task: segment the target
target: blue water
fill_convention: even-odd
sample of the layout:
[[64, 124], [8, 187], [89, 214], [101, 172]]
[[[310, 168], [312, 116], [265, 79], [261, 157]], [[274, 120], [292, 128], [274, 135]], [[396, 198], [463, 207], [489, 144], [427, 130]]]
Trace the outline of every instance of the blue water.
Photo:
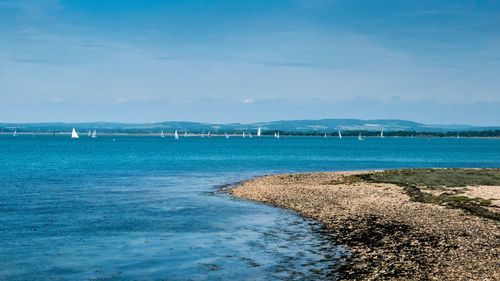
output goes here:
[[500, 167], [500, 139], [394, 138], [369, 138], [364, 141], [353, 139], [290, 137], [277, 140], [272, 138], [182, 138], [178, 141], [153, 137], [110, 137], [71, 139], [61, 136], [23, 136], [13, 137], [3, 135], [0, 139], [0, 280], [86, 280], [90, 279], [121, 280], [283, 280], [321, 278], [331, 272], [347, 252], [341, 245], [333, 245], [330, 238], [320, 231], [320, 226], [291, 212], [256, 203], [231, 198], [216, 191], [218, 186], [269, 173], [417, 167]]

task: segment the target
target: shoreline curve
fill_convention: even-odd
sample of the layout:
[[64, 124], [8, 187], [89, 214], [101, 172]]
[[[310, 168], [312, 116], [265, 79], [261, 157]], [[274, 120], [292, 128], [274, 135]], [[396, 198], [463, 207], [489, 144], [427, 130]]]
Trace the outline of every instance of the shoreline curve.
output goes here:
[[[266, 175], [238, 183], [231, 187], [224, 187], [224, 191], [238, 198], [260, 202], [282, 208], [290, 209], [306, 217], [320, 222], [335, 238], [337, 244], [346, 246], [352, 251], [345, 264], [336, 269], [335, 275], [341, 280], [393, 280], [397, 279], [426, 280], [500, 280], [500, 222], [494, 218], [500, 213], [500, 186], [483, 186], [435, 190], [423, 188], [421, 193], [436, 198], [453, 198], [442, 196], [457, 191], [456, 198], [474, 198], [466, 202], [465, 206], [474, 206], [487, 200], [494, 199], [487, 207], [476, 206], [494, 215], [492, 219], [453, 205], [457, 202], [418, 202], [406, 188], [395, 183], [369, 182], [361, 180], [368, 175], [384, 171], [356, 171], [354, 172], [336, 172]], [[477, 195], [497, 197], [477, 202]]]

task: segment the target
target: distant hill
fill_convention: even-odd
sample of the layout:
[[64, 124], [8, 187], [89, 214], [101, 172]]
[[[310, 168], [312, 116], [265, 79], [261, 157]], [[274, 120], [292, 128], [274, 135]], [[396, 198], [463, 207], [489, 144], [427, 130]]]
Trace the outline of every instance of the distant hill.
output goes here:
[[124, 133], [152, 133], [162, 130], [169, 132], [174, 130], [194, 132], [193, 133], [205, 131], [220, 132], [229, 132], [254, 131], [260, 126], [264, 132], [269, 131], [278, 131], [302, 133], [312, 133], [335, 132], [338, 130], [347, 131], [379, 131], [383, 130], [387, 132], [409, 131], [416, 132], [429, 132], [433, 133], [452, 132], [481, 131], [500, 130], [500, 126], [490, 127], [486, 127], [466, 125], [432, 125], [403, 120], [382, 119], [378, 120], [342, 119], [323, 119], [319, 120], [289, 120], [265, 122], [251, 123], [246, 124], [242, 123], [219, 124], [192, 122], [173, 121], [153, 123], [123, 123], [101, 122], [73, 123], [0, 123], [0, 132], [10, 132], [16, 129], [20, 132], [61, 132], [70, 131], [73, 127], [80, 131], [84, 131], [96, 129], [103, 132]]

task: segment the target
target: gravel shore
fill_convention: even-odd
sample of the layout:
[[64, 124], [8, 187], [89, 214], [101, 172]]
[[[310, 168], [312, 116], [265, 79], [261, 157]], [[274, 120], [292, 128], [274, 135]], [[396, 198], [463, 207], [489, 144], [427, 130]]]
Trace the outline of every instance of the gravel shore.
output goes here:
[[[326, 173], [275, 175], [267, 176], [243, 182], [228, 191], [236, 197], [258, 201], [294, 210], [307, 217], [318, 220], [330, 231], [336, 234], [337, 243], [347, 245], [351, 250], [352, 254], [338, 270], [340, 280], [500, 280], [500, 224], [497, 220], [480, 217], [463, 210], [444, 205], [415, 202], [404, 188], [395, 184], [381, 183], [372, 183], [360, 181], [346, 182], [344, 178], [354, 175], [362, 175], [370, 172], [334, 172]], [[500, 186], [486, 186], [483, 191], [480, 186], [472, 188], [467, 192], [476, 195], [487, 194], [491, 198], [485, 198], [497, 204], [500, 197]], [[490, 208], [499, 208], [493, 204]]]

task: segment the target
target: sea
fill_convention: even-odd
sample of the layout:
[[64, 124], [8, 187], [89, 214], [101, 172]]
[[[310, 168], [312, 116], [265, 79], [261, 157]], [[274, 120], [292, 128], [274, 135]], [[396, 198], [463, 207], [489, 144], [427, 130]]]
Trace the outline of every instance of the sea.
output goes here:
[[339, 244], [316, 223], [288, 210], [234, 198], [219, 191], [221, 187], [262, 175], [282, 173], [433, 167], [500, 167], [500, 139], [460, 138], [367, 138], [362, 141], [352, 138], [283, 136], [279, 139], [271, 138], [213, 137], [209, 138], [189, 137], [179, 139], [144, 136], [99, 136], [96, 140], [85, 136], [72, 140], [68, 136], [0, 135], [0, 280], [303, 280], [335, 278], [335, 271], [349, 254], [349, 249]]

